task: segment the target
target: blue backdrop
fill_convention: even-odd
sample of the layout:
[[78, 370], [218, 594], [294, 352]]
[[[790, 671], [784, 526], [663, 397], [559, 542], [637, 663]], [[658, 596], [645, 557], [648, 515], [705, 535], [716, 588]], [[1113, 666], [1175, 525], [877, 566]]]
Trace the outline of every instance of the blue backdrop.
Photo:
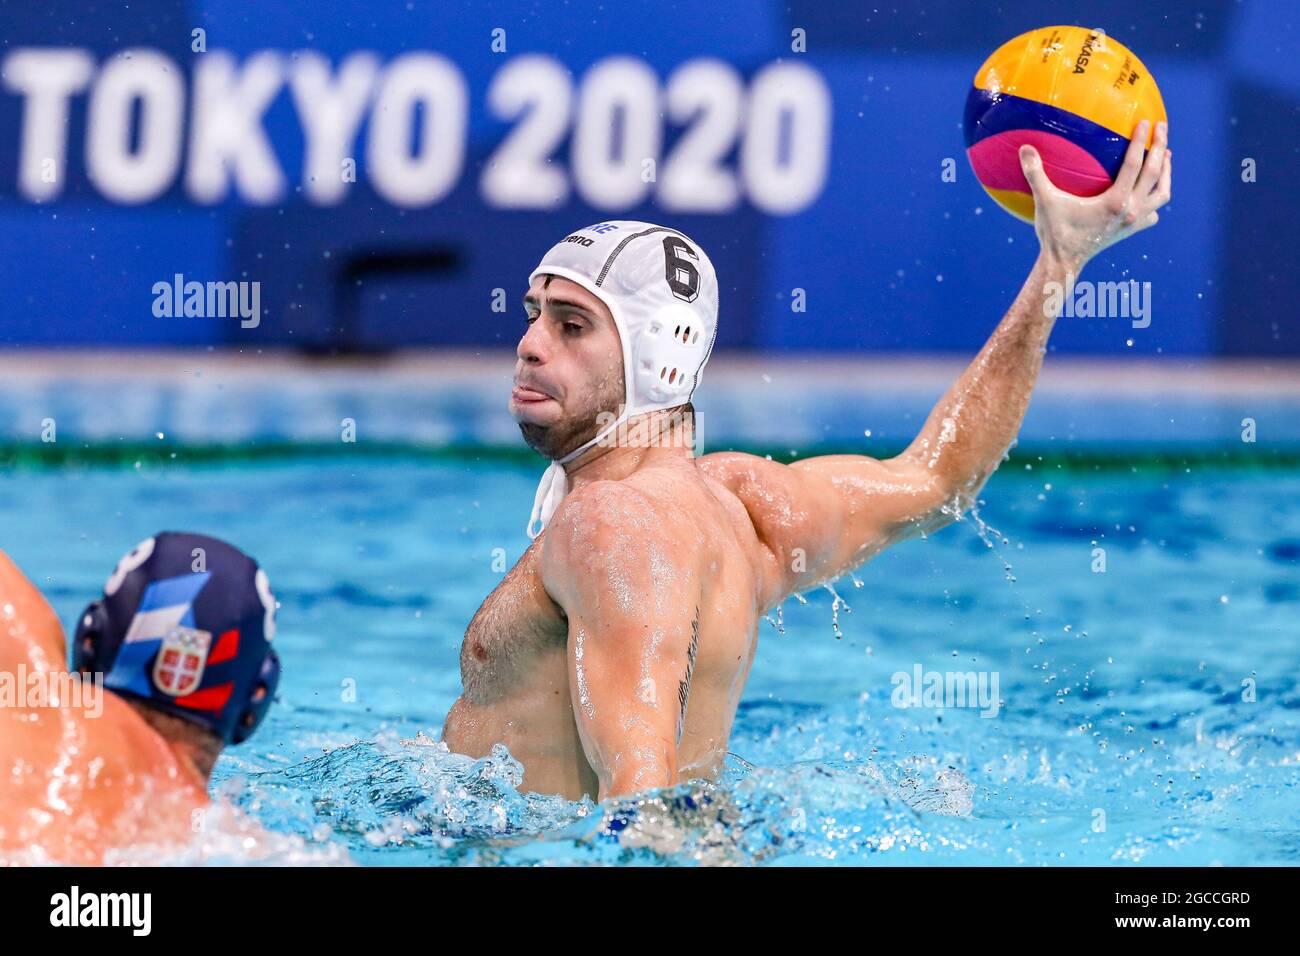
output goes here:
[[[0, 14], [0, 293], [5, 304], [0, 346], [208, 344], [222, 346], [288, 345], [317, 350], [514, 344], [523, 325], [518, 303], [528, 272], [545, 247], [575, 227], [615, 217], [665, 221], [684, 229], [709, 251], [721, 276], [720, 349], [969, 352], [980, 344], [1015, 294], [1037, 248], [1031, 229], [1000, 210], [983, 193], [964, 158], [961, 118], [966, 91], [983, 58], [1012, 35], [1053, 22], [1101, 27], [1140, 55], [1164, 94], [1177, 160], [1175, 199], [1158, 227], [1102, 255], [1087, 277], [1151, 283], [1151, 325], [1137, 330], [1125, 319], [1069, 319], [1059, 325], [1053, 346], [1061, 352], [1181, 356], [1299, 354], [1300, 249], [1300, 32], [1293, 0], [1134, 4], [1113, 0], [1079, 3], [1007, 0], [997, 6], [935, 2], [876, 11], [871, 4], [810, 2], [604, 3], [259, 2], [131, 2], [70, 9], [7, 1]], [[331, 81], [345, 61], [372, 52], [374, 77], [355, 127], [342, 138], [340, 186], [323, 199], [306, 161], [305, 110], [322, 123], [331, 116], [319, 94], [296, 102], [288, 80], [305, 60], [324, 57]], [[114, 70], [131, 58], [168, 63], [152, 94], [180, 90], [177, 127], [147, 131], [143, 103], [129, 105], [122, 152], [157, 150], [151, 195], [124, 200], [93, 167], [114, 171], [112, 141], [91, 135], [96, 122], [111, 134]], [[415, 108], [406, 146], [412, 156], [447, 150], [434, 164], [447, 181], [420, 196], [401, 195], [417, 173], [382, 174], [370, 156], [383, 77], [393, 78], [389, 105], [401, 99], [395, 64], [422, 50], [445, 59], [416, 61], [422, 77], [439, 76], [435, 101]], [[178, 274], [187, 280], [260, 282], [261, 325], [243, 329], [236, 318], [157, 317], [153, 287]], [[654, 178], [639, 195], [616, 197], [602, 175], [650, 141]], [[254, 96], [253, 59], [264, 53], [271, 100], [245, 129], [212, 106]], [[229, 175], [196, 172], [196, 141], [230, 134]], [[196, 78], [205, 58], [230, 95], [199, 108]], [[32, 92], [56, 72], [50, 54], [76, 54], [60, 97]], [[615, 117], [587, 146], [578, 142], [584, 117]], [[818, 136], [818, 90], [827, 95], [828, 137]], [[513, 156], [515, 175], [495, 187], [487, 180]], [[700, 89], [714, 93], [704, 114], [689, 112]], [[603, 114], [610, 89], [633, 105]], [[956, 160], [955, 182], [942, 178], [945, 159]], [[458, 126], [457, 90], [464, 85], [464, 123]]]

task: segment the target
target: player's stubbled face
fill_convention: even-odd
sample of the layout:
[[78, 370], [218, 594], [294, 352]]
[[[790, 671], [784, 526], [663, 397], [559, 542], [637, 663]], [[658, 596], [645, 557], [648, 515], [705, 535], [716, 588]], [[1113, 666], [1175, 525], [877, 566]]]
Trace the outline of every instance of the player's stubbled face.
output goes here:
[[517, 348], [517, 361], [509, 407], [527, 443], [540, 454], [555, 460], [594, 437], [606, 420], [597, 422], [599, 412], [618, 413], [625, 394], [621, 347], [617, 329], [607, 307], [596, 297], [573, 281], [541, 274], [535, 278], [524, 300], [528, 326]]

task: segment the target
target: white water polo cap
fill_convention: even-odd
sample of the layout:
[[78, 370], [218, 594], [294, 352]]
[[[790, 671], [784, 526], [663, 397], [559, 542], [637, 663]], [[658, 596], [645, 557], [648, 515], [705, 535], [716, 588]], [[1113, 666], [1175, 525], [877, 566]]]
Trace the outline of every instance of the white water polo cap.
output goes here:
[[678, 230], [637, 221], [609, 221], [579, 229], [551, 247], [529, 277], [529, 285], [538, 275], [549, 274], [573, 281], [600, 299], [611, 312], [621, 342], [626, 395], [622, 413], [595, 437], [551, 464], [539, 484], [527, 532], [535, 539], [568, 492], [564, 466], [633, 416], [681, 405], [690, 400], [711, 352], [717, 330], [718, 286], [714, 267], [702, 249]]

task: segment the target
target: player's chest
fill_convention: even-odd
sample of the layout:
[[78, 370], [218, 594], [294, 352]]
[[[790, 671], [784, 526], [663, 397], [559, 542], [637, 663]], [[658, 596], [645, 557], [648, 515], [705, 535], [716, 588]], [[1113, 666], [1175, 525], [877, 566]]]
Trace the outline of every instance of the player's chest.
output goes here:
[[563, 649], [567, 638], [567, 624], [561, 611], [550, 598], [529, 562], [520, 562], [486, 598], [467, 628], [462, 656], [462, 670], [467, 686], [515, 680], [536, 663], [537, 656]]

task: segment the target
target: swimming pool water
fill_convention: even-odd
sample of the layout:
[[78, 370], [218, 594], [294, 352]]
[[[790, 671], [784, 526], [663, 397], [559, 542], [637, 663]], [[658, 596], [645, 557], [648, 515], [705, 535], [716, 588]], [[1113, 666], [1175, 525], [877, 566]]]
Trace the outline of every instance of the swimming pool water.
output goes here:
[[[1283, 469], [1160, 468], [1094, 471], [1006, 465], [985, 490], [980, 515], [996, 532], [982, 534], [974, 519], [897, 547], [839, 583], [841, 640], [834, 637], [831, 594], [820, 590], [783, 607], [784, 634], [763, 623], [757, 659], [736, 720], [727, 778], [605, 808], [515, 792], [519, 769], [504, 751], [479, 762], [447, 753], [435, 738], [459, 687], [459, 638], [481, 598], [498, 582], [495, 548], [512, 564], [527, 543], [523, 532], [538, 466], [334, 455], [307, 460], [17, 470], [0, 476], [0, 543], [43, 588], [67, 625], [94, 594], [121, 553], [156, 530], [186, 529], [224, 536], [260, 559], [281, 602], [277, 642], [285, 667], [279, 703], [256, 738], [222, 757], [213, 780], [223, 810], [174, 862], [348, 862], [383, 865], [631, 863], [904, 864], [1297, 864], [1300, 849], [1300, 472]], [[895, 707], [892, 674], [967, 671], [997, 677], [1000, 711]]]

